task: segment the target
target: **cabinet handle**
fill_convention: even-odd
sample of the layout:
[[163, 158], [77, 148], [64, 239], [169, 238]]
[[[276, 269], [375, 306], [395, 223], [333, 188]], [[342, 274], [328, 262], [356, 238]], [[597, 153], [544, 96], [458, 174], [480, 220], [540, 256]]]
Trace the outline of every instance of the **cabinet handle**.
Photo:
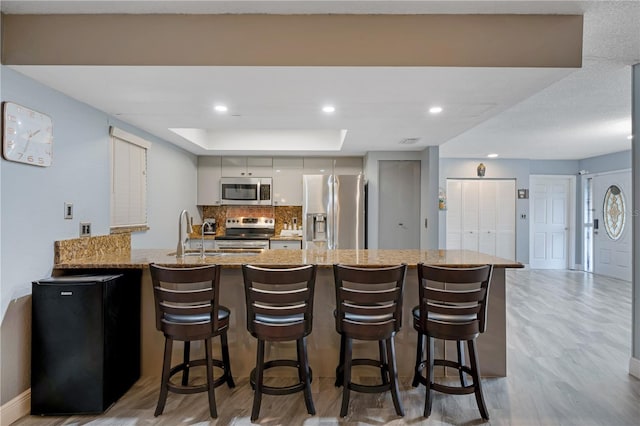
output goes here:
[[243, 176], [246, 174], [243, 172], [241, 172], [241, 175]]
[[250, 172], [247, 174], [251, 176], [253, 174]]

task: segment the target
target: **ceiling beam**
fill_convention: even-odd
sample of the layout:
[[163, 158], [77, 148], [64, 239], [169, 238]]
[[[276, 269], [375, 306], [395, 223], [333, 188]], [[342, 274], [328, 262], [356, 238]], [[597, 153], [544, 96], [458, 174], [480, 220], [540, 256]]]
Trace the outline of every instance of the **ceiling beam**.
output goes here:
[[543, 67], [576, 68], [582, 65], [582, 15], [266, 15], [251, 15], [83, 14], [79, 15], [56, 15], [2, 15], [2, 63], [6, 65], [104, 65], [203, 66], [439, 66], [462, 67]]

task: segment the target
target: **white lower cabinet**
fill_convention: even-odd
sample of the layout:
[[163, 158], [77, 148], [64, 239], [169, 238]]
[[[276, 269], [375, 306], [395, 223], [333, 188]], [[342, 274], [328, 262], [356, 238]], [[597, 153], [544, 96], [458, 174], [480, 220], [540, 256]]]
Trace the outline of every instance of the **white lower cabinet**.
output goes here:
[[273, 249], [291, 249], [293, 250], [302, 248], [302, 241], [298, 240], [280, 240], [276, 241], [272, 240], [271, 242], [270, 240], [270, 248]]

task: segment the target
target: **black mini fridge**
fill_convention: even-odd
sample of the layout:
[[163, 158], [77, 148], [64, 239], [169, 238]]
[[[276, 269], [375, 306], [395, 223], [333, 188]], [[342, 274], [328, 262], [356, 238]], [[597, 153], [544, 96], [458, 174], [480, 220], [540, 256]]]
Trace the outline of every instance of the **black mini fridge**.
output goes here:
[[103, 412], [129, 389], [140, 375], [140, 280], [130, 280], [124, 275], [77, 275], [54, 277], [32, 283], [32, 346], [31, 369], [31, 415], [44, 415], [94, 414]]

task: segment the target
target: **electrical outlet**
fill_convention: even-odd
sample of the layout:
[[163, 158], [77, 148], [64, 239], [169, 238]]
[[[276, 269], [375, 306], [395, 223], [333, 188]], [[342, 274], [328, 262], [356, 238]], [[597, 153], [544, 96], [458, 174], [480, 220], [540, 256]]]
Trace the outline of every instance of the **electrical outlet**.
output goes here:
[[72, 219], [73, 217], [73, 204], [69, 202], [65, 202], [64, 205], [64, 219]]
[[293, 217], [292, 219], [292, 223], [293, 225], [297, 225], [297, 217]]
[[91, 235], [91, 223], [87, 222], [81, 222], [80, 225], [80, 237], [90, 237]]

